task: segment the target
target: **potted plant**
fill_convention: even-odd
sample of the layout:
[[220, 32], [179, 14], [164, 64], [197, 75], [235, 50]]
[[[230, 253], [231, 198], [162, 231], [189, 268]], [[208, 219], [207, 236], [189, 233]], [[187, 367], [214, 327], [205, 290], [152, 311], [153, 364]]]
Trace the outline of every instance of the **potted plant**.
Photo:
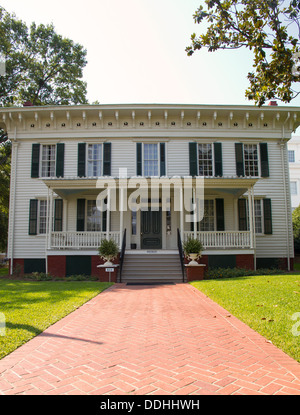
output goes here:
[[201, 258], [201, 253], [203, 249], [203, 246], [200, 240], [196, 239], [192, 237], [188, 237], [186, 241], [183, 242], [183, 249], [186, 256], [186, 257], [190, 259], [189, 265], [197, 265], [197, 260], [200, 256]]
[[101, 258], [102, 258], [106, 261], [103, 265], [109, 266], [113, 265], [111, 261], [115, 258], [116, 258], [119, 252], [119, 250], [118, 246], [114, 240], [112, 239], [106, 240], [108, 239], [103, 239], [98, 249], [99, 254]]

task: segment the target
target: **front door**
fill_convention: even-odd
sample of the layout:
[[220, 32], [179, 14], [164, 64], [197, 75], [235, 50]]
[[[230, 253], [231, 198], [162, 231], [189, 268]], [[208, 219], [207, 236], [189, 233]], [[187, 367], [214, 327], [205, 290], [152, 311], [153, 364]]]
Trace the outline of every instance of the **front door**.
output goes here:
[[141, 211], [141, 249], [162, 249], [162, 211], [153, 211], [149, 210], [147, 211]]

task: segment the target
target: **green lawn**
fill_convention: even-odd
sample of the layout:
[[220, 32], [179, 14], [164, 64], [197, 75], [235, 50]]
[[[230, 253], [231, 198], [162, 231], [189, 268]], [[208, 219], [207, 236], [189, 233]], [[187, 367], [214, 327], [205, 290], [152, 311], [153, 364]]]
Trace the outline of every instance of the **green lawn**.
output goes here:
[[44, 330], [52, 324], [59, 320], [113, 284], [108, 283], [92, 282], [56, 282], [52, 281], [38, 282], [17, 281], [6, 279], [0, 279], [0, 314], [5, 316], [5, 336], [2, 328], [0, 332], [0, 359]]
[[[300, 272], [281, 275], [253, 276], [234, 278], [207, 280], [192, 282], [191, 284], [245, 323], [292, 357], [300, 363]], [[294, 316], [295, 320], [292, 318], [295, 313], [299, 314]]]
[[0, 270], [0, 276], [4, 276], [8, 275], [8, 268], [6, 267], [1, 267]]

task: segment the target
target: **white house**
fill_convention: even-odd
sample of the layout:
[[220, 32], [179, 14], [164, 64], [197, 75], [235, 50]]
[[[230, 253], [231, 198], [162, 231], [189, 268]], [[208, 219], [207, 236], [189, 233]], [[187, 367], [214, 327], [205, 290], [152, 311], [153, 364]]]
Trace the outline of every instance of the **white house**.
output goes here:
[[292, 210], [293, 210], [300, 205], [300, 137], [294, 134], [288, 144], [288, 156], [290, 176], [290, 186], [291, 196]]
[[[44, 271], [61, 276], [80, 273], [97, 274], [99, 261], [97, 250], [102, 238], [113, 238], [123, 250], [124, 267], [122, 280], [129, 281], [132, 274], [139, 280], [148, 273], [159, 277], [177, 272], [171, 268], [170, 259], [179, 258], [178, 245], [190, 235], [201, 239], [205, 247], [201, 261], [209, 267], [261, 267], [280, 266], [290, 269], [293, 265], [293, 246], [287, 142], [299, 124], [300, 112], [298, 108], [273, 106], [259, 108], [251, 106], [162, 105], [92, 105], [1, 108], [1, 120], [12, 141], [12, 163], [8, 252], [11, 273], [18, 266], [22, 272]], [[164, 272], [155, 268], [165, 257], [170, 261]], [[204, 217], [190, 214], [196, 206], [198, 210], [201, 205], [204, 209]], [[199, 196], [200, 183], [204, 185], [202, 205]], [[169, 186], [170, 194], [164, 198], [163, 188]], [[188, 193], [183, 177], [190, 177]], [[152, 208], [147, 207], [148, 202], [152, 202]]]

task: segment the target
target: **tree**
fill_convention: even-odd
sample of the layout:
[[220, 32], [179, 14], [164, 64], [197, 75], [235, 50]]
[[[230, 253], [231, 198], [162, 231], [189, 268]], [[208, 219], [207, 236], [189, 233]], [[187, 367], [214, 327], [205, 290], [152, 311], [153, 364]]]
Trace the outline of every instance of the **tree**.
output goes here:
[[26, 24], [7, 12], [0, 5], [0, 52], [5, 62], [5, 75], [0, 77], [0, 105], [4, 106], [13, 105], [21, 105], [26, 101], [30, 101], [34, 105], [78, 104], [87, 102], [86, 95], [86, 83], [82, 80], [83, 70], [87, 63], [86, 58], [86, 50], [80, 45], [56, 33], [53, 25], [37, 25], [33, 22], [29, 29]]
[[253, 65], [254, 70], [247, 75], [251, 86], [245, 92], [246, 97], [260, 106], [270, 99], [278, 99], [288, 103], [298, 95], [300, 91], [295, 89], [295, 83], [300, 82], [300, 61], [299, 57], [300, 43], [300, 0], [295, 0], [205, 0], [207, 10], [201, 5], [193, 16], [195, 23], [202, 24], [207, 23], [206, 32], [197, 37], [195, 33], [191, 36], [192, 44], [186, 48], [188, 56], [192, 55], [195, 51], [205, 47], [211, 52], [221, 49], [237, 49], [245, 47], [252, 51], [254, 56]]
[[[56, 33], [53, 25], [37, 25], [33, 22], [29, 28], [14, 15], [7, 12], [0, 5], [0, 56], [5, 63], [5, 70], [0, 72], [0, 106], [21, 106], [24, 102], [29, 101], [34, 105], [82, 104], [87, 103], [86, 92], [86, 83], [82, 80], [83, 69], [87, 63], [86, 58], [86, 50], [80, 45]], [[8, 225], [9, 199], [10, 171], [11, 143], [6, 131], [0, 129], [0, 251], [6, 250]]]

